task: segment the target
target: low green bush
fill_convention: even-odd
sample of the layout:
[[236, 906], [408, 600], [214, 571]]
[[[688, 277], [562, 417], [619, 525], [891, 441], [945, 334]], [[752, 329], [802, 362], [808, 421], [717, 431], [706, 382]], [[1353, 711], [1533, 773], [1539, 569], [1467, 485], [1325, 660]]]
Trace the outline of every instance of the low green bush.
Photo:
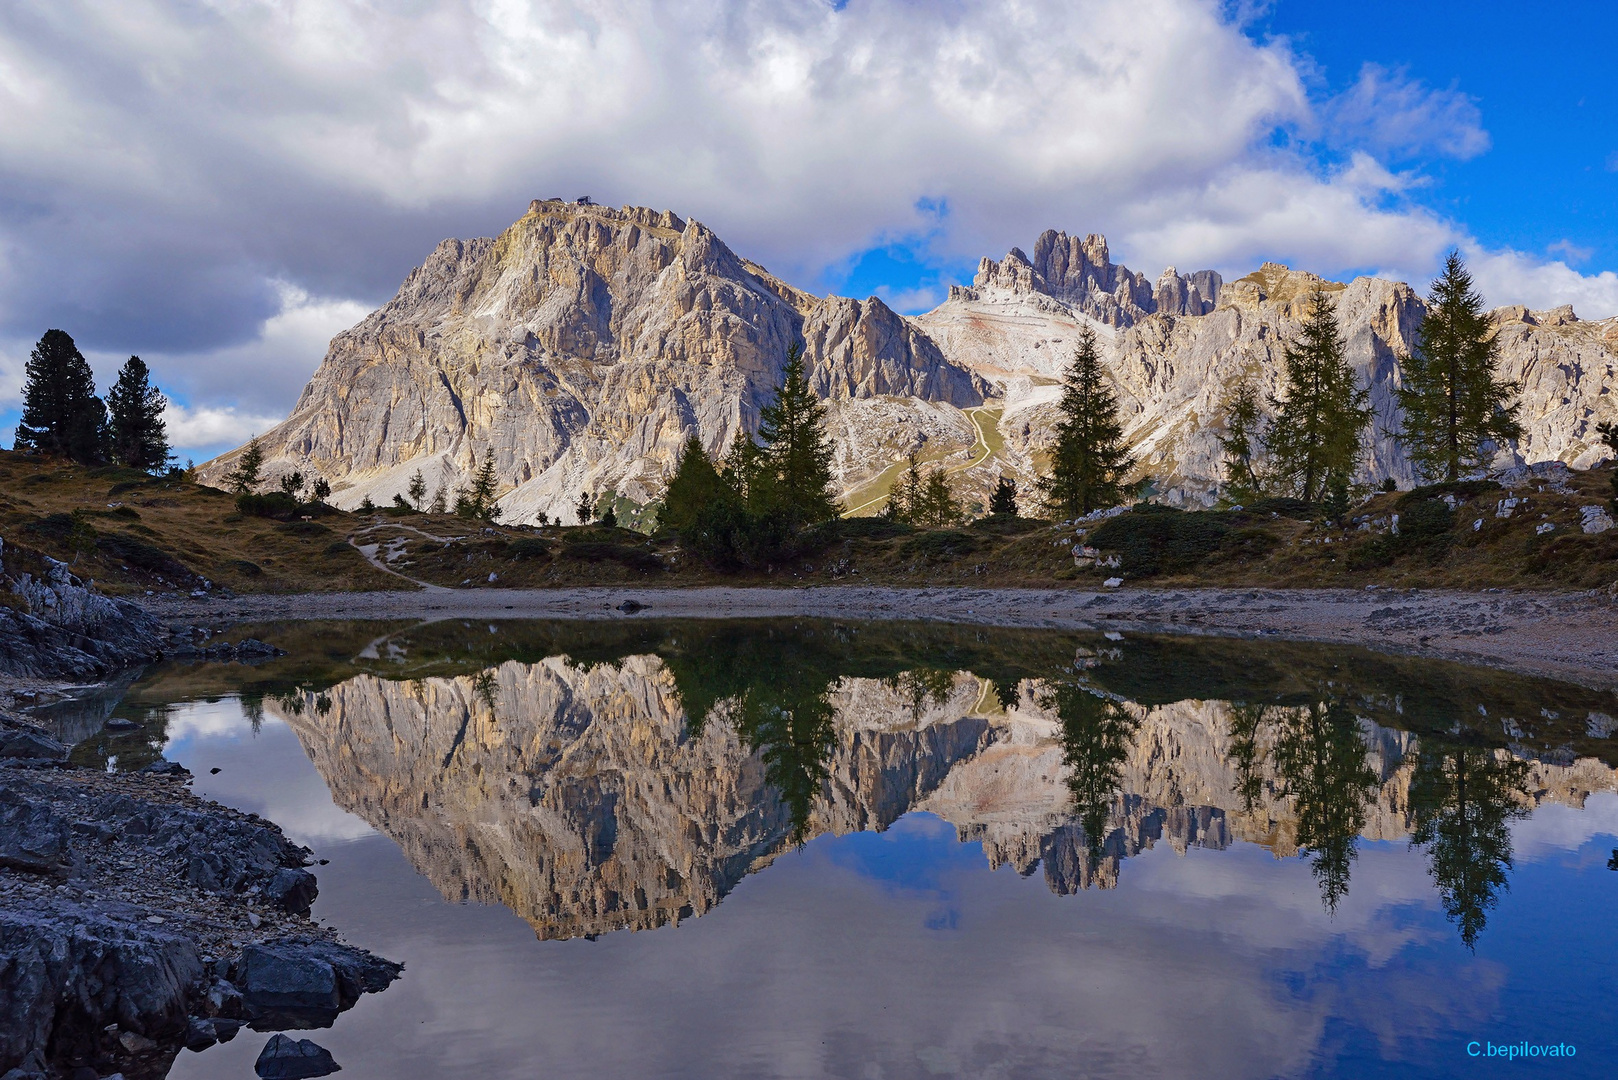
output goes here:
[[1314, 517], [1316, 508], [1305, 500], [1289, 497], [1268, 497], [1257, 500], [1243, 507], [1244, 512], [1261, 515], [1273, 514], [1298, 520], [1309, 520]]
[[307, 537], [326, 535], [331, 533], [331, 529], [321, 524], [311, 521], [294, 520], [282, 523], [275, 527], [278, 532], [296, 536]]
[[1146, 576], [1189, 569], [1219, 551], [1233, 530], [1227, 515], [1209, 511], [1185, 512], [1148, 504], [1140, 504], [1127, 513], [1109, 519], [1089, 535], [1088, 542], [1101, 550], [1120, 554], [1124, 572], [1133, 576]]
[[1441, 500], [1444, 495], [1450, 495], [1462, 501], [1504, 489], [1498, 482], [1491, 480], [1474, 480], [1442, 483], [1418, 487], [1400, 497], [1396, 505], [1402, 516], [1407, 509], [1432, 500]]
[[659, 570], [663, 564], [656, 554], [643, 548], [610, 542], [588, 540], [564, 545], [561, 556], [567, 559], [586, 562], [615, 562], [628, 568], [644, 572]]
[[305, 511], [303, 505], [292, 495], [282, 492], [270, 492], [266, 493], [244, 493], [237, 496], [235, 502], [238, 511], [245, 516], [285, 520], [298, 516]]
[[549, 557], [551, 550], [551, 544], [546, 539], [538, 537], [524, 537], [510, 541], [505, 548], [505, 554], [510, 558], [516, 560], [538, 559]]
[[262, 575], [262, 568], [255, 563], [244, 559], [234, 560], [228, 565], [239, 573], [247, 577], [257, 577]]
[[96, 548], [104, 557], [117, 561], [136, 570], [176, 578], [192, 577], [192, 572], [170, 554], [149, 543], [124, 534], [110, 534], [97, 537]]
[[955, 530], [929, 530], [908, 538], [899, 548], [902, 557], [944, 558], [962, 555], [976, 550], [978, 543], [977, 538], [968, 533]]

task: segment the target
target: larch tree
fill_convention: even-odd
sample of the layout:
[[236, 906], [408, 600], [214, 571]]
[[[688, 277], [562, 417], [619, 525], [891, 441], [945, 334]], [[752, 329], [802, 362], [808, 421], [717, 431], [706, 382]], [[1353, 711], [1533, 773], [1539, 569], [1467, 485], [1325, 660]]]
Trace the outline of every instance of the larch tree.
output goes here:
[[1449, 252], [1442, 275], [1434, 281], [1414, 352], [1404, 359], [1398, 397], [1403, 416], [1399, 440], [1418, 469], [1431, 481], [1455, 481], [1462, 473], [1486, 463], [1487, 446], [1521, 438], [1522, 428], [1517, 419], [1519, 384], [1499, 376], [1497, 359], [1498, 345], [1481, 298], [1457, 251]]
[[106, 410], [103, 401], [95, 395], [94, 378], [90, 366], [69, 335], [58, 329], [49, 329], [36, 344], [25, 367], [24, 407], [14, 440], [14, 449], [68, 458], [82, 464], [98, 464], [105, 460], [106, 432]]
[[795, 342], [789, 350], [781, 385], [777, 388], [774, 401], [762, 409], [759, 433], [763, 446], [762, 492], [749, 492], [749, 503], [762, 503], [761, 508], [795, 526], [827, 521], [839, 514], [840, 506], [833, 489], [831, 467], [833, 451], [823, 426], [827, 408], [808, 387], [800, 346]]
[[1346, 357], [1346, 344], [1339, 331], [1334, 308], [1324, 290], [1317, 286], [1311, 296], [1311, 311], [1297, 339], [1285, 346], [1283, 395], [1270, 401], [1274, 417], [1262, 440], [1275, 484], [1309, 503], [1319, 502], [1336, 487], [1345, 490], [1360, 461], [1364, 434], [1370, 421], [1369, 390], [1359, 386]]
[[1261, 488], [1255, 456], [1261, 431], [1260, 397], [1253, 378], [1244, 378], [1233, 387], [1223, 407], [1224, 430], [1218, 438], [1224, 460], [1226, 497], [1233, 503], [1253, 502], [1259, 495]]
[[1073, 360], [1065, 373], [1063, 391], [1058, 406], [1057, 439], [1051, 455], [1050, 473], [1039, 480], [1039, 487], [1051, 511], [1072, 518], [1124, 501], [1123, 479], [1136, 463], [1125, 444], [1116, 395], [1108, 384], [1092, 328], [1083, 327]]
[[151, 382], [148, 368], [138, 356], [131, 356], [121, 370], [107, 397], [109, 443], [112, 457], [121, 464], [146, 471], [156, 471], [167, 467], [171, 456], [163, 414], [168, 404], [167, 398]]
[[989, 510], [991, 516], [1005, 518], [1014, 518], [1018, 515], [1017, 498], [1018, 491], [1015, 480], [1002, 475], [991, 495]]
[[225, 475], [223, 479], [230, 487], [233, 492], [239, 495], [253, 492], [262, 481], [261, 471], [263, 466], [264, 456], [262, 448], [255, 434], [251, 439], [238, 460], [236, 469]]

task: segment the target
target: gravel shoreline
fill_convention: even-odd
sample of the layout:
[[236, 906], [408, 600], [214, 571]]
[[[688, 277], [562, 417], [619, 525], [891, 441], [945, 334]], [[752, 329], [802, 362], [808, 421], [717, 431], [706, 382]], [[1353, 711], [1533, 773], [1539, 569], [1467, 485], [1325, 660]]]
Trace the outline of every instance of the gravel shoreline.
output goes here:
[[616, 586], [546, 590], [425, 588], [418, 591], [237, 596], [233, 598], [153, 598], [143, 604], [153, 615], [168, 622], [355, 619], [650, 618], [742, 618], [797, 617], [942, 621], [993, 626], [1110, 629], [1312, 641], [1359, 645], [1388, 652], [1452, 660], [1556, 678], [1600, 689], [1618, 689], [1618, 603], [1606, 594], [1513, 591], [1204, 589], [1129, 588], [1114, 590], [919, 588], [836, 586], [793, 588], [643, 588]]

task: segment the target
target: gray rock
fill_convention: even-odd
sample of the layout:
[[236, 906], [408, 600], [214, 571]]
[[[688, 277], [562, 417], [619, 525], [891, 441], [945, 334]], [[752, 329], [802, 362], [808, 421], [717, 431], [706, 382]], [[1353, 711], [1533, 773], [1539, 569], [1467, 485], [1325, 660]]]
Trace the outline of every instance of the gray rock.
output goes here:
[[211, 1018], [191, 1017], [188, 1021], [183, 1040], [184, 1047], [194, 1052], [200, 1052], [214, 1045], [220, 1041], [214, 1022]]
[[0, 866], [36, 873], [49, 873], [64, 868], [70, 858], [70, 827], [50, 806], [25, 802], [15, 791], [0, 788]]
[[291, 945], [255, 946], [244, 949], [236, 982], [241, 989], [244, 1003], [250, 1014], [261, 1015], [293, 1011], [329, 1012], [334, 1016], [342, 1004], [338, 976], [332, 965], [320, 957]]
[[263, 896], [292, 914], [307, 914], [318, 893], [318, 889], [315, 876], [307, 870], [296, 868], [283, 868], [277, 872], [263, 888]]
[[0, 758], [56, 761], [65, 760], [70, 750], [67, 746], [46, 734], [27, 728], [7, 728], [0, 731]]
[[255, 1062], [255, 1071], [262, 1080], [297, 1080], [325, 1076], [340, 1070], [330, 1053], [310, 1040], [293, 1040], [284, 1035], [277, 1034], [271, 1037]]

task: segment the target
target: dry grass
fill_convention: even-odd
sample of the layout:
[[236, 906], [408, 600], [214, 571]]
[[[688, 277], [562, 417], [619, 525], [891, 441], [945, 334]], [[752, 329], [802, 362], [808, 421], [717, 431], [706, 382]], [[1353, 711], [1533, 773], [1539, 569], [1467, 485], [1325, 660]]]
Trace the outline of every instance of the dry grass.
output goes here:
[[[74, 572], [115, 596], [195, 589], [205, 581], [240, 592], [346, 591], [408, 587], [406, 582], [376, 570], [344, 539], [360, 519], [335, 511], [317, 521], [280, 522], [238, 515], [228, 493], [185, 481], [151, 477], [129, 469], [90, 469], [0, 450], [0, 534], [73, 565]], [[75, 532], [71, 514], [80, 510], [83, 527]]]
[[[1154, 571], [1143, 560], [1114, 569], [1077, 568], [1073, 547], [1096, 536], [1046, 522], [984, 520], [958, 528], [912, 530], [870, 518], [843, 520], [807, 533], [800, 552], [771, 566], [739, 571], [717, 571], [681, 551], [676, 541], [621, 529], [484, 525], [452, 517], [386, 512], [368, 516], [335, 512], [316, 521], [285, 523], [239, 516], [229, 495], [197, 485], [114, 470], [86, 471], [0, 451], [0, 534], [72, 563], [76, 554], [66, 515], [79, 508], [94, 531], [93, 549], [79, 537], [76, 572], [115, 594], [193, 588], [201, 577], [240, 592], [312, 592], [410, 588], [407, 578], [454, 588], [532, 588], [635, 584], [643, 586], [846, 584], [913, 586], [1099, 586], [1109, 576], [1167, 586], [1311, 587], [1606, 588], [1618, 577], [1618, 529], [1591, 536], [1580, 531], [1579, 507], [1605, 504], [1610, 494], [1610, 468], [1574, 475], [1571, 492], [1495, 491], [1459, 495], [1451, 524], [1441, 534], [1392, 540], [1382, 524], [1397, 512], [1406, 522], [1423, 495], [1379, 494], [1349, 515], [1369, 520], [1342, 529], [1265, 513], [1189, 514], [1198, 542], [1149, 554], [1162, 564]], [[353, 545], [377, 545], [377, 556], [403, 578], [374, 569]], [[1529, 499], [1509, 518], [1495, 517], [1496, 502], [1507, 495]], [[1543, 535], [1535, 530], [1546, 521], [1556, 527]]]

